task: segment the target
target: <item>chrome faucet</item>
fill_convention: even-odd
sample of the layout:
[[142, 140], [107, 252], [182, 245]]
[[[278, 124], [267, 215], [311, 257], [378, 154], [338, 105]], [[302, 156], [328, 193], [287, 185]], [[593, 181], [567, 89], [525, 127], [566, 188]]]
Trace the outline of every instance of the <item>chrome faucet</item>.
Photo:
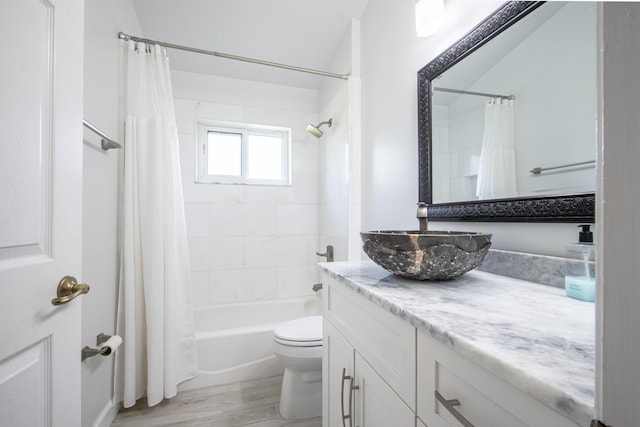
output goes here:
[[333, 262], [334, 260], [334, 250], [333, 246], [329, 245], [327, 245], [325, 253], [320, 253], [316, 252], [316, 255], [320, 256], [325, 257], [327, 258], [327, 262]]
[[428, 214], [428, 205], [424, 202], [419, 202], [416, 216], [417, 216], [419, 223], [419, 230], [422, 232], [426, 232], [428, 229], [428, 220], [427, 222]]

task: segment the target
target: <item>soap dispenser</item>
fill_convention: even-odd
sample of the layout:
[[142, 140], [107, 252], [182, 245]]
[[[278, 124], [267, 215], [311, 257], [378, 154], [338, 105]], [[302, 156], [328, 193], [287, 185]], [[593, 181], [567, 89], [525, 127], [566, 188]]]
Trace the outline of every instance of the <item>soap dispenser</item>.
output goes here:
[[565, 273], [565, 289], [567, 296], [584, 301], [592, 302], [595, 301], [595, 247], [593, 244], [593, 236], [589, 224], [577, 226], [582, 230], [579, 232], [578, 243], [566, 244], [566, 250]]

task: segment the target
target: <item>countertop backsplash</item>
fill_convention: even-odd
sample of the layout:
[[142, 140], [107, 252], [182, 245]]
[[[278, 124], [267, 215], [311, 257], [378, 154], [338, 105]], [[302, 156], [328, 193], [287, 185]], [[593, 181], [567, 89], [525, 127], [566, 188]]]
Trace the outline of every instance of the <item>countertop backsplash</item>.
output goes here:
[[565, 258], [500, 250], [490, 249], [481, 265], [476, 268], [477, 270], [519, 279], [541, 284], [560, 288], [564, 288], [565, 262]]

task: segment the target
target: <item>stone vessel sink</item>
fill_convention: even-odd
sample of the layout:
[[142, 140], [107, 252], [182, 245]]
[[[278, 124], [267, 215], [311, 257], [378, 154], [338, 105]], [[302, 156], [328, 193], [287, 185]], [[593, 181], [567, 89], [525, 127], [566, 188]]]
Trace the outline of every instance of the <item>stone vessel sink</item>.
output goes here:
[[376, 264], [397, 275], [418, 280], [443, 280], [455, 278], [478, 266], [483, 260], [491, 245], [491, 234], [483, 233], [443, 231], [372, 231], [360, 233], [362, 238], [364, 251]]

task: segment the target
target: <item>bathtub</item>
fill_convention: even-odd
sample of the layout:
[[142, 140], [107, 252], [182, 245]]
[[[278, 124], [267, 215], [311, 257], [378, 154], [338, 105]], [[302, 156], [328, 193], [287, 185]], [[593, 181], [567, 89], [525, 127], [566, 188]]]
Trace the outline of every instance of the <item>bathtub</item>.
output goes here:
[[194, 316], [196, 331], [196, 343], [198, 362], [198, 377], [180, 384], [179, 390], [188, 390], [280, 375], [284, 372], [284, 367], [272, 351], [273, 329], [282, 322], [301, 317], [321, 314], [321, 295], [311, 295], [304, 297], [207, 306], [194, 309]]

